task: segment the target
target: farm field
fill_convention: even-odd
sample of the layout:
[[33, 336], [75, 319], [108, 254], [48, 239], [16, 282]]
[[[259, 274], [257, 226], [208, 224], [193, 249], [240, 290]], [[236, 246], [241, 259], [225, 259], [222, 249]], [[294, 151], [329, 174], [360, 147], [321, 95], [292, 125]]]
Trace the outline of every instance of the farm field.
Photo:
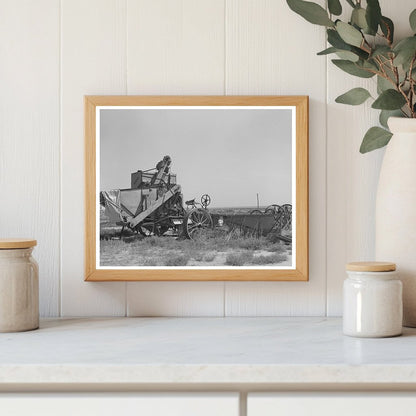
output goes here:
[[[112, 225], [102, 213], [101, 220], [100, 265], [110, 267], [130, 266], [137, 267], [210, 267], [214, 266], [259, 267], [292, 266], [292, 244], [280, 241], [273, 231], [266, 236], [257, 236], [244, 234], [238, 230], [230, 231], [227, 226], [205, 231], [195, 239], [191, 240], [170, 235], [145, 237], [139, 234], [124, 231], [120, 239], [121, 227]], [[213, 214], [225, 215], [230, 214], [246, 214], [254, 208], [214, 208], [209, 211]]]
[[196, 240], [184, 240], [173, 237], [143, 237], [138, 235], [120, 240], [103, 240], [100, 247], [101, 259], [101, 266], [198, 266], [202, 267], [209, 266], [290, 266], [292, 255], [291, 246], [280, 242], [273, 242], [265, 237], [235, 237], [228, 239], [226, 235], [218, 236], [210, 236]]

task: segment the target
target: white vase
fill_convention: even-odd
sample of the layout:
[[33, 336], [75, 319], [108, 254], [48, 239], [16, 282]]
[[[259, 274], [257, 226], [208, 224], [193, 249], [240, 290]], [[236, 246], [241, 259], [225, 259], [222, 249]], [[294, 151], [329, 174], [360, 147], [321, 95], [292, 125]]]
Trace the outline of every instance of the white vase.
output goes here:
[[416, 119], [391, 117], [388, 122], [389, 127], [393, 135], [386, 149], [381, 169], [376, 202], [376, 260], [396, 262], [398, 269], [399, 277], [403, 283], [404, 326], [416, 327]]

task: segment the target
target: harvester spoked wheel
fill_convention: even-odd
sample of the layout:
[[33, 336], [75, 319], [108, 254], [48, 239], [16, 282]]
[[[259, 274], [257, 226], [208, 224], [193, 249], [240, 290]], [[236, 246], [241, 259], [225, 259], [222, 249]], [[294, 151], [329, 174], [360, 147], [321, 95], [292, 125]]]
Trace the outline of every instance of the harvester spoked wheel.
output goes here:
[[211, 200], [210, 196], [208, 194], [204, 194], [203, 196], [202, 194], [201, 200], [201, 204], [203, 207], [204, 208], [208, 208], [206, 207], [210, 204]]
[[194, 208], [187, 213], [184, 218], [183, 223], [183, 232], [186, 237], [190, 239], [195, 239], [206, 231], [213, 228], [213, 221], [211, 216], [206, 210], [199, 208]]
[[291, 229], [292, 223], [292, 205], [290, 204], [285, 204], [281, 206], [284, 213], [284, 223], [282, 224], [284, 229], [289, 230]]
[[251, 215], [261, 215], [263, 214], [261, 210], [257, 209], [255, 209], [251, 211], [248, 213]]
[[275, 220], [278, 220], [282, 213], [282, 207], [276, 204], [274, 204], [269, 206], [265, 209], [265, 214], [270, 214], [274, 216]]

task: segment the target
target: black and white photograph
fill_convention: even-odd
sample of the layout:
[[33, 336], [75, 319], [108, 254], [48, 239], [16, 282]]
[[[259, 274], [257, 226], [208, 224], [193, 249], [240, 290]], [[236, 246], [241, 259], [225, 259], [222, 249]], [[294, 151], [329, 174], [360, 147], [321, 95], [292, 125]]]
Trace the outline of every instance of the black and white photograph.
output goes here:
[[283, 106], [173, 107], [165, 106], [151, 107], [141, 106], [121, 107], [103, 106], [97, 108], [96, 178], [97, 194], [97, 268], [156, 268], [198, 268], [295, 269], [295, 223], [292, 219], [296, 209], [296, 157], [296, 114], [295, 107]]

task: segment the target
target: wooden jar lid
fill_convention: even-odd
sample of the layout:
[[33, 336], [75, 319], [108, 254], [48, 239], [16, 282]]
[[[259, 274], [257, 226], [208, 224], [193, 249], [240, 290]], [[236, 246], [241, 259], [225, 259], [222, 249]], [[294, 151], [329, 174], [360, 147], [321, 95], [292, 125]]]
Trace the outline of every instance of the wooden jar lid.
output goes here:
[[346, 265], [346, 271], [369, 272], [387, 272], [396, 270], [396, 264], [389, 262], [351, 262]]
[[23, 249], [33, 247], [37, 245], [37, 241], [32, 239], [21, 239], [15, 238], [17, 239], [0, 239], [0, 249]]

